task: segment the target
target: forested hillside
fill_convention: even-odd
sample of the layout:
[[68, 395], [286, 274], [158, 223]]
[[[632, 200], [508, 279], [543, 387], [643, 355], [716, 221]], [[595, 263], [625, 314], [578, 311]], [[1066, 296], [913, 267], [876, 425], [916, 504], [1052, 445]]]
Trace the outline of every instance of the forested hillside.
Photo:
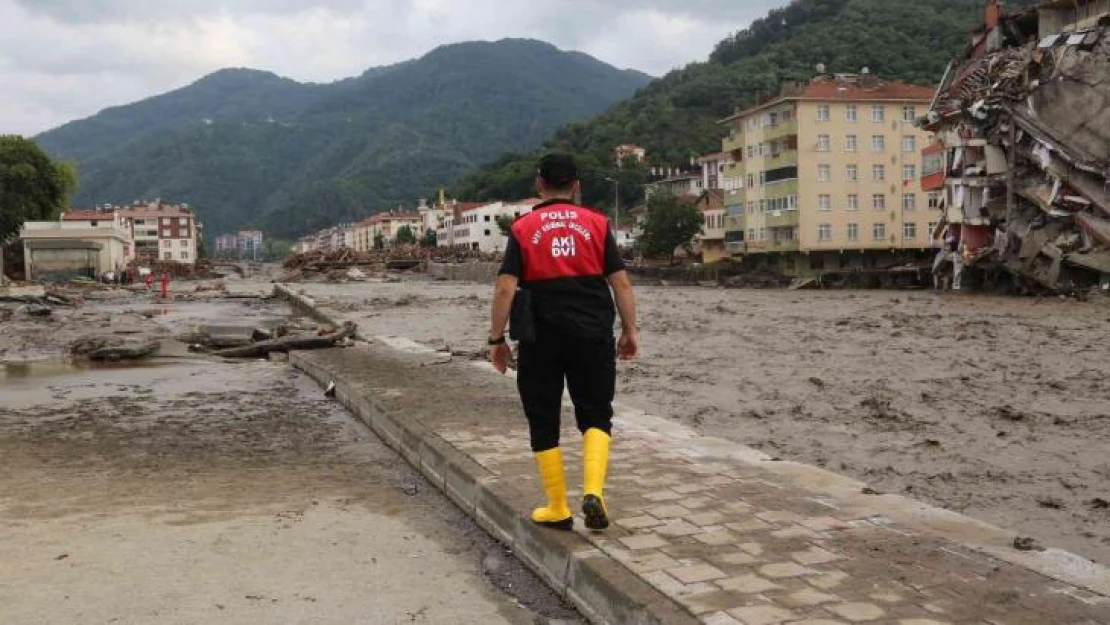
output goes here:
[[289, 237], [413, 200], [507, 151], [535, 149], [561, 125], [599, 113], [617, 101], [632, 95], [651, 79], [642, 73], [616, 69], [582, 53], [561, 51], [548, 44], [527, 39], [445, 45], [416, 60], [368, 71], [361, 76], [327, 85], [304, 84], [253, 70], [222, 70], [178, 91], [113, 109], [40, 135], [38, 142], [55, 157], [76, 161], [81, 185], [74, 203], [88, 205], [158, 198], [193, 204], [213, 234], [248, 225], [261, 226], [272, 236]]
[[[774, 93], [782, 81], [811, 79], [818, 63], [824, 63], [830, 72], [857, 72], [866, 67], [879, 76], [927, 86], [939, 81], [948, 60], [967, 43], [967, 33], [981, 21], [986, 0], [795, 0], [718, 44], [708, 60], [688, 65], [653, 82], [634, 96], [589, 121], [568, 124], [552, 136], [544, 147], [571, 151], [603, 166], [596, 175], [611, 176], [614, 170], [603, 167], [613, 146], [631, 142], [647, 149], [652, 165], [686, 165], [692, 155], [718, 150], [723, 130], [716, 122], [739, 108], [751, 106], [760, 92]], [[513, 173], [524, 171], [536, 154], [506, 156], [461, 181], [454, 191], [460, 197], [482, 199], [508, 195], [524, 184]], [[589, 203], [610, 205], [612, 189], [598, 181], [586, 180], [584, 198]], [[623, 203], [635, 201], [636, 191], [629, 188]], [[621, 174], [631, 180], [637, 176], [624, 170]], [[1009, 2], [1012, 7], [1033, 2]]]

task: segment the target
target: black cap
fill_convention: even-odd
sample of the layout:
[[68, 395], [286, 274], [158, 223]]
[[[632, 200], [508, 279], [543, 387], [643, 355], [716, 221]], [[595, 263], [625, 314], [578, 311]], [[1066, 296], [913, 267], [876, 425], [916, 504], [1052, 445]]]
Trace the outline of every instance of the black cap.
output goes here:
[[578, 170], [573, 157], [569, 154], [560, 154], [556, 153], [544, 156], [539, 162], [537, 168], [537, 173], [546, 184], [554, 188], [563, 189], [569, 187], [578, 180]]

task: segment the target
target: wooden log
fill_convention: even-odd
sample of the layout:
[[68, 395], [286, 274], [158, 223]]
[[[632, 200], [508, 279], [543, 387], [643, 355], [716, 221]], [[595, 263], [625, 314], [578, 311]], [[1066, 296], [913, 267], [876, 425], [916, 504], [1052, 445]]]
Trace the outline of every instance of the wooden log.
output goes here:
[[251, 345], [212, 352], [217, 356], [231, 358], [259, 358], [267, 356], [270, 352], [286, 352], [300, 350], [323, 349], [331, 347], [340, 341], [354, 335], [357, 327], [354, 323], [348, 321], [339, 329], [333, 332], [318, 336], [288, 336], [276, 339], [258, 342]]

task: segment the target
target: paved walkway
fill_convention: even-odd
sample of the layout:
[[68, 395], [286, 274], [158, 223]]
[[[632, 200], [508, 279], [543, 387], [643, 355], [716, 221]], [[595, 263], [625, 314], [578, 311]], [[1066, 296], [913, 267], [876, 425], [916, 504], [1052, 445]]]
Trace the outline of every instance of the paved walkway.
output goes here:
[[[847, 482], [823, 472], [772, 461], [754, 451], [700, 437], [642, 415], [627, 414], [617, 419], [606, 499], [616, 525], [603, 535], [579, 530], [575, 536], [647, 584], [679, 609], [654, 622], [676, 623], [680, 613], [692, 621], [720, 625], [875, 623], [922, 625], [947, 623], [1034, 624], [1110, 624], [1110, 578], [1104, 568], [1066, 554], [1016, 550], [1003, 542], [1014, 535], [900, 498], [845, 491]], [[419, 352], [396, 340], [357, 348], [299, 355], [301, 365], [341, 382], [341, 395], [367, 399], [372, 408], [402, 423], [418, 424], [423, 437], [436, 437], [482, 470], [479, 482], [513, 487], [510, 502], [519, 521], [541, 497], [512, 380], [442, 354]], [[564, 444], [569, 486], [580, 484], [580, 438], [565, 417]]]

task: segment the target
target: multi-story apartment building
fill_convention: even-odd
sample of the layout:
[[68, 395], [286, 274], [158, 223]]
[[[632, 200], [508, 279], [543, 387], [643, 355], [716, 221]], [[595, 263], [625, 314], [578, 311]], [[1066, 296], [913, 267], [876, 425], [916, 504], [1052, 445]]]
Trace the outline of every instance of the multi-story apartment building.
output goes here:
[[376, 214], [361, 222], [352, 225], [353, 237], [353, 249], [360, 252], [365, 252], [374, 249], [374, 243], [380, 234], [386, 245], [392, 244], [401, 229], [406, 227], [410, 229], [417, 241], [422, 237], [424, 223], [424, 216], [417, 212], [391, 211]]
[[242, 230], [237, 233], [236, 238], [237, 251], [241, 258], [257, 260], [262, 250], [262, 246], [264, 238], [264, 232], [255, 230]]
[[923, 114], [933, 96], [933, 89], [878, 79], [865, 71], [860, 74], [820, 75], [805, 84], [787, 84], [778, 96], [721, 120], [731, 130], [722, 145], [735, 162], [724, 167], [726, 251], [733, 255], [742, 255], [797, 275], [828, 268], [871, 267], [903, 257], [922, 254], [933, 245], [930, 234], [940, 212], [928, 206], [919, 187], [921, 148], [929, 142], [928, 134], [914, 125], [918, 115]]
[[176, 205], [165, 203], [160, 200], [145, 204], [139, 203], [123, 208], [119, 212], [131, 234], [134, 247], [134, 255], [140, 262], [171, 262], [192, 265], [197, 261], [199, 247], [202, 243], [202, 226], [196, 218], [193, 210], [186, 204]]
[[214, 240], [214, 256], [218, 258], [230, 258], [238, 255], [238, 239], [236, 235], [228, 234], [218, 235]]
[[542, 200], [536, 199], [529, 199], [512, 202], [497, 202], [474, 205], [459, 205], [454, 213], [445, 219], [444, 226], [437, 230], [437, 239], [440, 245], [461, 249], [479, 251], [490, 253], [504, 251], [508, 240], [502, 233], [497, 223], [497, 217], [507, 217], [515, 219], [528, 212]]

